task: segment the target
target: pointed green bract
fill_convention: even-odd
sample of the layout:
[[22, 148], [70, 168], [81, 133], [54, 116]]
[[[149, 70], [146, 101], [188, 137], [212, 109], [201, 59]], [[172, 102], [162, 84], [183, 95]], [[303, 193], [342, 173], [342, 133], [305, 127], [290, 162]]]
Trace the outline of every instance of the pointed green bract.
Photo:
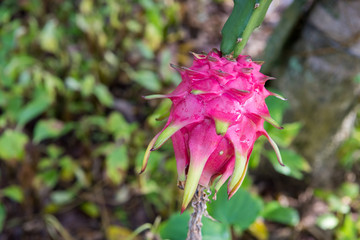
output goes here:
[[262, 116], [263, 119], [268, 122], [273, 126], [279, 129], [283, 129], [283, 127], [278, 124], [274, 119], [269, 116]]
[[281, 154], [279, 149], [277, 145], [270, 136], [266, 133], [264, 135], [266, 136], [269, 142], [273, 148], [276, 154], [277, 158], [278, 161], [281, 166], [285, 166], [282, 160]]
[[228, 193], [229, 199], [230, 199], [240, 186], [245, 176], [247, 168], [247, 157], [245, 154], [241, 154], [241, 153], [235, 150], [235, 164], [233, 173], [230, 181], [228, 187]]
[[224, 136], [225, 135], [230, 124], [229, 122], [223, 121], [216, 119], [214, 119], [216, 128], [216, 132], [219, 136], [220, 135]]
[[207, 159], [204, 159], [196, 162], [194, 161], [190, 161], [189, 169], [185, 185], [183, 200], [182, 205], [181, 212], [183, 212], [191, 201], [196, 191], [201, 175]]
[[207, 55], [208, 54], [198, 54], [194, 52], [190, 51], [190, 52], [195, 58], [200, 59], [206, 59]]
[[140, 174], [144, 172], [146, 168], [148, 161], [151, 151], [151, 150], [153, 147], [160, 133], [158, 133], [150, 142], [145, 152], [142, 164], [142, 168], [141, 169]]
[[167, 95], [159, 94], [155, 94], [151, 95], [145, 96], [143, 98], [147, 100], [157, 99], [162, 98], [168, 98], [168, 97]]
[[217, 193], [219, 190], [229, 177], [231, 175], [223, 174], [216, 183], [214, 188]]
[[177, 125], [171, 124], [166, 128], [164, 129], [158, 137], [152, 149], [150, 150], [152, 151], [156, 150], [162, 146], [174, 133], [183, 127], [183, 125]]
[[274, 96], [279, 99], [285, 101], [287, 101], [287, 99], [279, 94], [271, 92], [271, 94], [269, 95]]

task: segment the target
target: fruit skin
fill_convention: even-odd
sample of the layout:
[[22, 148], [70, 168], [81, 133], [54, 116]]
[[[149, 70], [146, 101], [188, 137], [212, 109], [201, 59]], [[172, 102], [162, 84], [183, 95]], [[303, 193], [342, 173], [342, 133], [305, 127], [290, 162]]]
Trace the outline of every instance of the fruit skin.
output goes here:
[[219, 51], [213, 50], [207, 54], [194, 54], [194, 64], [189, 68], [171, 65], [181, 73], [182, 81], [172, 93], [165, 95], [153, 95], [144, 98], [150, 99], [161, 98], [169, 98], [173, 103], [168, 120], [165, 126], [151, 141], [146, 151], [141, 172], [145, 171], [150, 152], [158, 149], [171, 137], [177, 164], [178, 178], [180, 182], [185, 182], [184, 195], [182, 207], [182, 213], [186, 208], [196, 191], [198, 184], [208, 187], [219, 177], [215, 184], [216, 191], [228, 180], [228, 193], [229, 199], [238, 190], [245, 176], [249, 159], [255, 142], [262, 134], [267, 138], [277, 154], [279, 163], [283, 165], [278, 147], [263, 128], [264, 121], [267, 121], [276, 127], [282, 129], [271, 117], [265, 102], [265, 98], [271, 95], [282, 98], [278, 95], [267, 91], [264, 86], [265, 82], [272, 78], [260, 73], [261, 63], [252, 61], [250, 57], [241, 55], [235, 59], [224, 58]]

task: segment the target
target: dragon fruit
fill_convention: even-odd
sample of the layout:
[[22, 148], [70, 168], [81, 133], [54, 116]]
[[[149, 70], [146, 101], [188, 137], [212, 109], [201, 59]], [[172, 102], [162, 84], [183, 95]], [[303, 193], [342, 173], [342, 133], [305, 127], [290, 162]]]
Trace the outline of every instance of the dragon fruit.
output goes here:
[[235, 59], [223, 57], [219, 51], [213, 50], [208, 54], [194, 54], [194, 64], [189, 68], [171, 65], [181, 73], [182, 81], [174, 91], [167, 95], [153, 95], [145, 97], [146, 99], [169, 98], [173, 103], [168, 120], [165, 126], [151, 141], [146, 150], [141, 173], [145, 170], [150, 152], [158, 149], [170, 138], [172, 139], [177, 166], [179, 184], [184, 187], [184, 194], [182, 208], [183, 213], [196, 191], [198, 185], [208, 187], [214, 183], [215, 192], [228, 180], [228, 195], [230, 199], [239, 188], [246, 174], [249, 159], [256, 139], [262, 135], [268, 139], [276, 153], [279, 163], [283, 165], [278, 147], [263, 128], [263, 122], [267, 121], [276, 127], [281, 128], [271, 117], [264, 99], [270, 95], [283, 98], [277, 94], [267, 91], [264, 86], [265, 82], [272, 78], [260, 73], [261, 62], [253, 62], [249, 56], [241, 55]]

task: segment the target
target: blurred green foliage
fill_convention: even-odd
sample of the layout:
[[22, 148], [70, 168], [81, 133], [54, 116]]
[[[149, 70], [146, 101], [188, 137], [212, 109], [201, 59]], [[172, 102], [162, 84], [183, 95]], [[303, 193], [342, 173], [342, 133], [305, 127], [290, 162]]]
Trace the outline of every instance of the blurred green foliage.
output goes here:
[[[73, 222], [85, 215], [95, 220], [99, 232], [103, 229], [106, 234], [133, 227], [131, 212], [126, 206], [131, 198], [140, 211], [149, 213], [149, 218], [159, 213], [166, 217], [176, 208], [177, 191], [174, 164], [158, 169], [172, 152], [153, 154], [148, 173], [138, 177], [136, 159], [141, 158], [146, 143], [154, 130], [154, 125], [141, 125], [149, 111], [149, 107], [141, 97], [152, 91], [163, 91], [167, 87], [179, 82], [179, 76], [173, 74], [168, 65], [173, 56], [165, 43], [178, 42], [180, 17], [177, 13], [180, 9], [180, 4], [172, 1], [86, 0], [76, 1], [64, 0], [51, 2], [39, 0], [19, 1], [5, 0], [0, 3], [0, 124], [1, 131], [0, 144], [1, 189], [0, 194], [0, 229], [11, 238], [16, 228], [20, 226], [20, 235], [44, 235], [44, 232], [28, 231], [22, 226], [30, 221], [46, 222], [47, 235], [68, 237], [67, 232], [75, 232], [79, 226], [61, 226], [65, 223], [57, 217], [65, 211], [81, 211]], [[146, 216], [139, 220], [135, 225], [148, 220]], [[155, 205], [155, 211], [149, 209]]]
[[[182, 47], [184, 36], [181, 27], [184, 7], [182, 2], [153, 0], [59, 0], [55, 1], [35, 0], [14, 1], [2, 0], [0, 6], [0, 230], [5, 239], [20, 239], [25, 236], [35, 239], [88, 239], [86, 234], [92, 234], [100, 239], [140, 239], [139, 234], [146, 230], [145, 238], [153, 239], [157, 236], [173, 239], [182, 239], [186, 235], [189, 212], [179, 216], [181, 192], [176, 185], [176, 165], [171, 143], [166, 143], [161, 150], [151, 154], [146, 172], [138, 176], [146, 145], [154, 134], [163, 126], [164, 122], [155, 120], [169, 112], [171, 101], [145, 101], [142, 96], [154, 92], [166, 92], [180, 82], [180, 77], [169, 68], [169, 62], [187, 62], [174, 49]], [[269, 238], [268, 221], [281, 226], [291, 228], [299, 223], [299, 216], [296, 209], [273, 201], [278, 196], [263, 196], [253, 182], [252, 175], [248, 174], [242, 187], [232, 200], [227, 201], [225, 186], [218, 194], [218, 200], [209, 204], [209, 211], [220, 223], [204, 219], [204, 239], [228, 239], [241, 236], [246, 232], [260, 240]], [[279, 168], [265, 138], [260, 138], [255, 145], [250, 162], [250, 173], [260, 165], [262, 157], [268, 157], [278, 173], [300, 181], [311, 170], [306, 160], [288, 148], [302, 126], [298, 123], [289, 123], [282, 132], [266, 124], [266, 129], [282, 149], [286, 168]], [[317, 224], [324, 229], [337, 228], [336, 235], [341, 239], [352, 239], [359, 231], [359, 220], [353, 222], [348, 216], [352, 209], [342, 204], [350, 199], [354, 209], [359, 209], [358, 200], [359, 190], [350, 181], [335, 194], [326, 193], [317, 197], [328, 204], [331, 214], [320, 217]], [[350, 169], [358, 160], [359, 139], [359, 127], [351, 139], [344, 145], [339, 154], [346, 169]], [[272, 116], [280, 123], [288, 104], [270, 96], [267, 100]], [[215, 1], [218, 5], [224, 1]]]

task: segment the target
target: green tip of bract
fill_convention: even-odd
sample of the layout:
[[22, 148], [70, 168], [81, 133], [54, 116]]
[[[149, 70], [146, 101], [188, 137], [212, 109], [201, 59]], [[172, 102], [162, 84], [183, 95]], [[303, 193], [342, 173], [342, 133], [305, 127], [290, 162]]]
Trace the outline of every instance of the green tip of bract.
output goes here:
[[235, 164], [233, 173], [228, 185], [228, 193], [229, 199], [232, 197], [241, 185], [244, 179], [246, 173], [247, 167], [247, 158], [246, 154], [242, 154], [239, 152], [235, 150]]
[[186, 209], [188, 205], [191, 201], [197, 189], [200, 178], [206, 161], [201, 161], [204, 163], [201, 163], [197, 166], [193, 166], [196, 165], [192, 162], [190, 162], [189, 169], [185, 185], [184, 193], [181, 211], [182, 212]]
[[151, 150], [153, 147], [159, 135], [158, 133], [150, 142], [145, 152], [142, 164], [142, 166], [141, 170], [139, 174], [143, 173], [145, 171], [148, 161], [151, 151]]
[[219, 136], [220, 135], [224, 136], [225, 135], [230, 124], [230, 123], [216, 119], [214, 119], [215, 122], [216, 132]]
[[195, 95], [205, 94], [206, 92], [199, 90], [192, 90], [191, 93]]
[[229, 176], [222, 175], [216, 183], [214, 188], [215, 190], [215, 196], [216, 194], [222, 186], [226, 181], [227, 180]]
[[149, 100], [163, 98], [168, 98], [168, 97], [167, 95], [159, 94], [152, 94], [154, 95], [143, 96], [144, 99]]
[[191, 51], [190, 52], [195, 58], [200, 59], [206, 59], [207, 55], [205, 54], [198, 54]]
[[182, 126], [178, 125], [171, 125], [171, 124], [161, 132], [156, 141], [152, 149], [150, 150], [152, 151], [156, 150], [162, 146], [175, 132], [179, 130]]
[[287, 99], [279, 94], [275, 93], [274, 94], [273, 92], [269, 95], [274, 96], [279, 99], [285, 101], [287, 101]]
[[253, 61], [254, 63], [261, 66], [262, 65], [266, 62], [262, 61]]
[[283, 127], [278, 124], [274, 119], [269, 116], [262, 116], [262, 118], [273, 126], [279, 129], [283, 129]]
[[285, 166], [282, 160], [281, 154], [279, 149], [277, 145], [273, 139], [266, 133], [265, 135], [267, 138], [269, 142], [273, 148], [276, 154], [277, 158], [278, 161], [281, 166]]

